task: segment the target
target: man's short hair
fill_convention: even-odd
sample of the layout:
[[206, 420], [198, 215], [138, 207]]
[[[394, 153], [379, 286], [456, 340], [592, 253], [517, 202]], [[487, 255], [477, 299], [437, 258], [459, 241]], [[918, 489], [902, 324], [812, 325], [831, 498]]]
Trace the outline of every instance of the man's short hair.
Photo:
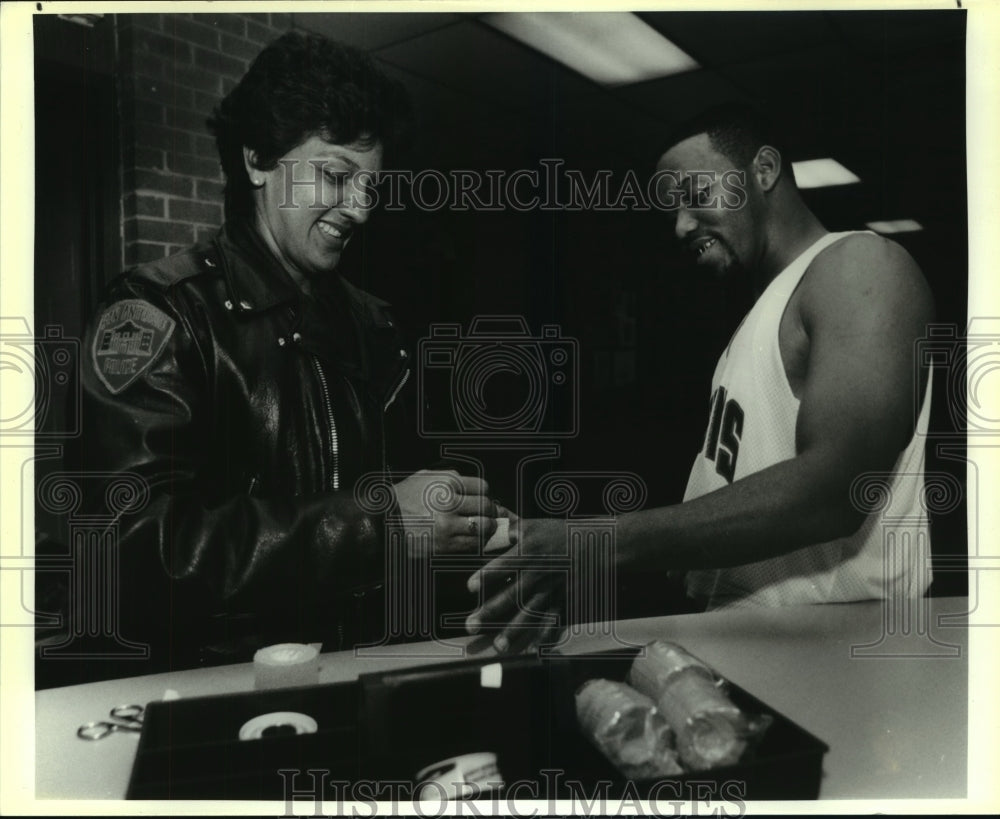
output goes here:
[[732, 161], [739, 168], [746, 167], [753, 160], [761, 146], [770, 145], [786, 156], [784, 141], [777, 133], [770, 116], [761, 108], [745, 103], [729, 102], [715, 105], [678, 124], [670, 131], [660, 156], [677, 144], [691, 137], [704, 133], [708, 135], [711, 146]]
[[409, 128], [410, 108], [404, 87], [384, 75], [366, 53], [321, 36], [292, 31], [281, 36], [260, 52], [235, 88], [221, 102], [210, 119], [226, 181], [225, 205], [227, 219], [251, 214], [251, 188], [243, 160], [244, 145], [256, 152], [258, 168], [272, 170], [280, 158], [315, 134], [335, 144], [382, 142], [387, 156], [400, 146]]

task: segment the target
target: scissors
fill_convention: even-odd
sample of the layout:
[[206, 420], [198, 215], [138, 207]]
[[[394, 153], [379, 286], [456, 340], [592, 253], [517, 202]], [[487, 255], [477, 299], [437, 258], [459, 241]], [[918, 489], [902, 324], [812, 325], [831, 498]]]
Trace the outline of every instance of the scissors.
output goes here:
[[117, 731], [131, 731], [138, 732], [142, 730], [144, 706], [134, 704], [132, 705], [120, 705], [112, 708], [109, 715], [116, 722], [106, 721], [93, 721], [80, 726], [77, 732], [79, 738], [89, 740], [99, 740]]

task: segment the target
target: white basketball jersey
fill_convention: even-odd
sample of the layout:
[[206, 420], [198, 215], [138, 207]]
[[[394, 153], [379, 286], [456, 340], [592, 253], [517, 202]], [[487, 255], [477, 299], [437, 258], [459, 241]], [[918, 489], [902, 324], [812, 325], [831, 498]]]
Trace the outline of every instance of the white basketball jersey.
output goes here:
[[[851, 495], [871, 513], [853, 536], [806, 547], [785, 555], [733, 568], [687, 573], [687, 593], [706, 602], [709, 608], [740, 605], [780, 606], [922, 595], [930, 584], [929, 537], [924, 500], [924, 445], [930, 409], [931, 379], [929, 375], [913, 438], [899, 457], [892, 473], [864, 484], [860, 475]], [[692, 468], [684, 500], [699, 497], [796, 455], [795, 434], [799, 403], [788, 383], [779, 347], [779, 327], [786, 305], [813, 259], [825, 248], [853, 232], [826, 234], [775, 277], [742, 322], [717, 364], [713, 379], [710, 418], [705, 440]]]

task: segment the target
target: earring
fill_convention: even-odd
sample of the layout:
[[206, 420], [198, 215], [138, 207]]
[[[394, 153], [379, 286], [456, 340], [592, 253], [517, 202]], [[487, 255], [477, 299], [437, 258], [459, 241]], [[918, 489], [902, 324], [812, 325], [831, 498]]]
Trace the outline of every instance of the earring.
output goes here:
[[256, 176], [251, 176], [250, 179], [251, 184], [255, 187], [261, 187], [264, 183], [264, 179], [260, 177]]

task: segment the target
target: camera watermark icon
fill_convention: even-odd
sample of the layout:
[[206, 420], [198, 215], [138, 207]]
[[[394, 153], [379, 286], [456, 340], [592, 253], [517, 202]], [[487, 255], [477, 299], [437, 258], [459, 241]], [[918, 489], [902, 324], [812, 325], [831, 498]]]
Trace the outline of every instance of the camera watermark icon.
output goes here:
[[62, 453], [63, 443], [80, 435], [81, 389], [77, 369], [79, 365], [81, 345], [79, 339], [66, 336], [59, 325], [48, 325], [40, 335], [35, 335], [25, 317], [0, 317], [0, 437], [4, 442], [5, 462], [19, 449], [28, 453], [20, 462], [23, 490], [19, 495], [15, 486], [5, 497], [13, 512], [15, 497], [19, 499], [21, 520], [20, 539], [5, 536], [0, 557], [0, 568], [7, 593], [12, 594], [16, 588], [22, 602], [20, 614], [29, 616], [19, 623], [6, 619], [1, 625], [21, 627], [58, 625], [59, 617], [44, 612], [32, 611], [32, 606], [24, 600], [27, 579], [36, 577], [37, 564], [26, 547], [30, 541], [28, 523], [32, 517], [31, 502], [34, 498], [30, 475], [41, 476]]
[[[648, 490], [642, 477], [632, 472], [566, 471], [548, 473], [534, 485], [535, 502], [542, 513], [564, 519], [568, 562], [566, 584], [566, 626], [557, 642], [540, 648], [541, 655], [554, 653], [575, 638], [586, 637], [609, 638], [627, 653], [637, 647], [618, 636], [616, 624], [618, 617], [616, 558], [617, 544], [617, 516], [643, 508], [648, 496]], [[604, 514], [597, 516], [578, 514], [579, 504], [588, 488], [599, 493]]]
[[[965, 329], [953, 324], [930, 324], [925, 337], [917, 340], [915, 362], [918, 371], [931, 366], [936, 392], [943, 393], [944, 407], [951, 428], [937, 428], [928, 433], [927, 446], [933, 445], [938, 458], [960, 464], [966, 475], [966, 500], [969, 508], [968, 553], [942, 565], [939, 560], [938, 570], [966, 572], [969, 579], [969, 612], [941, 617], [941, 624], [964, 627], [993, 627], [1000, 625], [980, 610], [980, 601], [986, 597], [981, 591], [981, 581], [994, 576], [985, 573], [1000, 570], [1000, 557], [989, 549], [990, 540], [983, 531], [981, 519], [987, 503], [983, 470], [992, 460], [990, 454], [998, 445], [997, 440], [1000, 436], [1000, 410], [995, 398], [1000, 392], [1000, 316], [973, 316]], [[917, 415], [920, 411], [919, 394], [914, 402]], [[979, 614], [974, 620], [967, 615]]]
[[938, 458], [960, 464], [966, 490], [964, 500], [966, 504], [967, 542], [968, 547], [965, 553], [948, 556], [936, 556], [935, 573], [962, 573], [968, 578], [968, 602], [965, 610], [939, 615], [937, 624], [942, 627], [979, 628], [994, 628], [1000, 626], [987, 604], [996, 596], [991, 592], [1000, 571], [1000, 555], [993, 551], [995, 541], [984, 522], [995, 502], [989, 490], [994, 484], [996, 475], [990, 465], [997, 463], [993, 453], [1000, 448], [1000, 444], [982, 435], [967, 441], [947, 441], [937, 446]]
[[466, 335], [458, 324], [433, 324], [430, 336], [418, 342], [418, 367], [419, 433], [427, 438], [474, 439], [573, 438], [580, 432], [578, 340], [563, 336], [558, 325], [545, 325], [538, 336], [532, 336], [524, 317], [500, 315], [474, 317]]
[[[649, 495], [641, 476], [630, 472], [583, 471], [557, 472], [545, 474], [534, 486], [534, 500], [541, 512], [563, 521], [563, 549], [534, 552], [530, 542], [516, 544], [511, 554], [517, 557], [504, 572], [512, 572], [512, 579], [522, 572], [549, 574], [556, 587], [564, 590], [565, 621], [548, 622], [557, 613], [532, 611], [526, 599], [511, 600], [517, 610], [507, 615], [507, 621], [482, 621], [483, 627], [509, 627], [514, 616], [525, 624], [519, 628], [533, 631], [558, 627], [559, 638], [538, 647], [539, 655], [548, 656], [577, 638], [601, 638], [601, 651], [608, 654], [607, 638], [614, 643], [611, 654], [620, 648], [623, 655], [632, 656], [637, 645], [625, 640], [617, 634], [617, 515], [641, 509]], [[579, 515], [578, 508], [582, 497], [594, 491], [600, 494], [604, 515]], [[484, 602], [485, 590], [480, 590], [480, 607]]]
[[[919, 373], [924, 368], [933, 367], [935, 379], [942, 378], [945, 386], [946, 408], [953, 431], [934, 430], [933, 437], [937, 440], [975, 438], [986, 436], [1000, 436], [1000, 412], [995, 401], [990, 402], [989, 397], [1000, 393], [1000, 317], [972, 317], [964, 333], [955, 324], [941, 324], [929, 325], [926, 336], [917, 341], [915, 365]], [[915, 413], [919, 415], [923, 398], [919, 391], [914, 401]], [[916, 377], [915, 382], [918, 391], [920, 379]]]
[[29, 436], [40, 442], [78, 437], [81, 430], [80, 422], [81, 388], [77, 370], [80, 360], [80, 339], [64, 336], [62, 328], [55, 325], [47, 326], [40, 337], [31, 333], [27, 320], [22, 317], [1, 317], [0, 322], [0, 391], [3, 395], [3, 414], [0, 418], [0, 437]]
[[[383, 518], [385, 522], [384, 552], [385, 630], [381, 638], [373, 643], [355, 647], [356, 656], [363, 657], [405, 654], [425, 658], [462, 658], [465, 654], [464, 646], [440, 638], [435, 631], [435, 514], [453, 512], [462, 500], [461, 483], [453, 472], [427, 472], [422, 498], [425, 515], [401, 515], [393, 486], [411, 475], [405, 472], [373, 472], [362, 476], [354, 486], [354, 499], [359, 508], [367, 514]], [[391, 652], [382, 651], [388, 644], [394, 644]], [[394, 645], [402, 640], [404, 646]]]
[[[520, 599], [510, 617], [525, 615], [523, 628], [537, 631], [544, 626], [562, 627], [560, 639], [540, 649], [541, 654], [551, 653], [574, 637], [609, 637], [630, 653], [636, 646], [623, 640], [616, 634], [617, 600], [615, 561], [617, 515], [641, 508], [648, 495], [642, 478], [630, 472], [556, 472], [545, 475], [535, 486], [535, 500], [543, 513], [564, 518], [565, 550], [557, 554], [533, 555], [514, 546], [509, 554], [518, 555], [511, 579], [520, 571], [542, 571], [552, 574], [564, 591], [566, 622], [560, 622], [555, 612], [534, 612], [528, 608], [529, 601]], [[380, 656], [384, 647], [392, 643], [394, 655], [402, 649], [394, 643], [405, 641], [404, 654], [426, 658], [463, 657], [465, 645], [438, 637], [434, 625], [460, 626], [465, 624], [465, 615], [439, 615], [436, 610], [435, 577], [464, 571], [466, 578], [483, 566], [485, 555], [435, 553], [435, 513], [453, 511], [460, 499], [460, 484], [453, 472], [432, 473], [422, 496], [427, 513], [421, 516], [401, 516], [392, 486], [410, 473], [377, 473], [365, 474], [354, 487], [355, 502], [367, 514], [385, 517], [385, 633], [377, 642], [354, 648], [357, 656]], [[580, 498], [581, 483], [597, 484], [604, 508], [605, 515], [574, 517]], [[511, 621], [482, 623], [486, 626], [509, 626]], [[481, 589], [479, 606], [485, 603]]]
[[851, 658], [944, 658], [961, 656], [961, 646], [940, 641], [932, 631], [930, 601], [924, 594], [931, 581], [930, 530], [926, 514], [954, 511], [963, 500], [962, 484], [951, 474], [940, 472], [879, 472], [860, 475], [851, 486], [850, 497], [855, 508], [874, 518], [870, 524], [882, 537], [882, 578], [883, 588], [881, 634], [874, 642], [851, 646]]
[[[148, 644], [131, 641], [120, 632], [121, 575], [120, 567], [118, 521], [121, 515], [139, 513], [149, 502], [149, 486], [144, 478], [134, 473], [74, 472], [54, 472], [42, 479], [36, 489], [38, 506], [53, 514], [65, 515], [69, 523], [69, 556], [63, 559], [53, 558], [37, 562], [36, 571], [61, 571], [69, 574], [67, 620], [67, 627], [62, 642], [41, 646], [40, 653], [44, 659], [147, 659], [150, 652]], [[92, 481], [103, 493], [103, 511], [84, 510], [83, 484]]]

